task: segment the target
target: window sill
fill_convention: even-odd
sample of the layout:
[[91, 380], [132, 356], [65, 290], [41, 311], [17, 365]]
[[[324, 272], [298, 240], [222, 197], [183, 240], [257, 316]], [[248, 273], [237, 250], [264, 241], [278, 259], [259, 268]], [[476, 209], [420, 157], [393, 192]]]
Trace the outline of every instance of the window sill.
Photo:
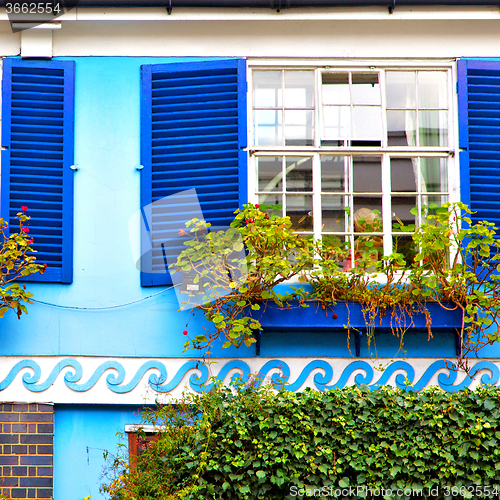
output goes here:
[[[264, 332], [276, 332], [294, 330], [334, 332], [344, 331], [348, 324], [354, 332], [356, 344], [356, 356], [360, 356], [361, 337], [369, 329], [374, 329], [378, 332], [390, 331], [399, 327], [408, 328], [419, 331], [427, 331], [427, 319], [425, 313], [421, 311], [415, 312], [411, 315], [403, 311], [392, 314], [390, 310], [383, 314], [376, 313], [372, 321], [363, 314], [362, 305], [357, 302], [338, 301], [336, 305], [323, 309], [318, 301], [308, 301], [309, 307], [302, 307], [292, 302], [288, 307], [281, 307], [273, 302], [263, 303], [259, 311], [251, 311], [251, 317], [259, 321]], [[454, 308], [454, 304], [444, 304], [449, 310], [442, 307], [437, 302], [429, 301], [425, 304], [432, 321], [432, 331], [436, 333], [452, 330], [456, 334], [455, 345], [457, 356], [461, 355], [461, 341], [460, 334], [462, 323], [462, 309]], [[260, 355], [260, 348], [261, 332], [257, 332], [256, 337], [256, 355]]]

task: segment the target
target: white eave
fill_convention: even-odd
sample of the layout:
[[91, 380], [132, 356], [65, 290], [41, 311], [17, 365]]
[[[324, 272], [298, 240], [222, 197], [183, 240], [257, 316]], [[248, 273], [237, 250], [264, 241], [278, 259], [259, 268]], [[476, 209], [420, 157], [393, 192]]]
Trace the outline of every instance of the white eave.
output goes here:
[[[57, 18], [57, 22], [76, 21], [299, 21], [303, 20], [320, 21], [357, 21], [396, 21], [465, 20], [469, 21], [486, 20], [500, 20], [500, 6], [444, 6], [422, 7], [397, 6], [391, 15], [386, 7], [359, 7], [353, 8], [335, 7], [325, 8], [319, 7], [283, 9], [279, 12], [269, 8], [190, 8], [174, 6], [171, 15], [164, 8], [108, 8], [104, 9], [86, 8], [75, 8], [63, 16]], [[0, 8], [0, 20], [8, 20], [5, 8]]]

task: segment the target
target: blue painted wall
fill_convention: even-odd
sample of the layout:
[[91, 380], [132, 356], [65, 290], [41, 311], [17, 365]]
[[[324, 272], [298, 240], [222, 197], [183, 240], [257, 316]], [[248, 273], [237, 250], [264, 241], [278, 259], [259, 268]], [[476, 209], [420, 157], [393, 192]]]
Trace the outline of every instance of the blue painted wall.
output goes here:
[[[109, 451], [108, 460], [118, 453], [118, 444], [120, 440], [116, 433], [125, 431], [125, 425], [139, 423], [140, 419], [137, 406], [85, 405], [55, 405], [55, 444], [54, 471], [54, 500], [81, 500], [90, 494], [93, 500], [105, 499], [99, 492], [99, 487], [104, 481], [102, 476], [106, 462], [103, 454]], [[127, 439], [126, 434], [121, 442], [126, 443]]]
[[[200, 332], [204, 319], [199, 315], [193, 318], [188, 312], [178, 312], [178, 304], [174, 291], [170, 290], [148, 297], [161, 291], [162, 287], [140, 288], [140, 274], [133, 259], [128, 228], [129, 219], [140, 207], [140, 172], [135, 169], [140, 162], [140, 65], [145, 64], [186, 61], [195, 59], [177, 58], [116, 58], [76, 57], [75, 120], [75, 161], [80, 169], [75, 173], [74, 234], [74, 282], [70, 285], [48, 284], [27, 284], [36, 299], [53, 304], [76, 306], [82, 309], [61, 309], [38, 303], [29, 306], [29, 314], [20, 320], [10, 310], [0, 324], [0, 355], [32, 356], [37, 355], [66, 355], [184, 357], [183, 348], [185, 339], [181, 332], [186, 328], [193, 336]], [[262, 344], [262, 356], [351, 356], [344, 334], [289, 332], [285, 334], [265, 334]], [[408, 335], [407, 356], [452, 356], [454, 351], [453, 335], [446, 335], [427, 344], [426, 335]], [[385, 335], [377, 340], [378, 356], [395, 356], [398, 350], [399, 339]], [[214, 349], [214, 355], [229, 357], [252, 356], [255, 351], [254, 347], [237, 349]], [[96, 310], [84, 309], [107, 307], [128, 303], [143, 298], [147, 299], [124, 307]], [[488, 356], [500, 356], [500, 348], [488, 348]], [[139, 224], [136, 224], [133, 243], [139, 246]], [[361, 353], [368, 353], [365, 343]], [[187, 354], [198, 357], [198, 351]]]

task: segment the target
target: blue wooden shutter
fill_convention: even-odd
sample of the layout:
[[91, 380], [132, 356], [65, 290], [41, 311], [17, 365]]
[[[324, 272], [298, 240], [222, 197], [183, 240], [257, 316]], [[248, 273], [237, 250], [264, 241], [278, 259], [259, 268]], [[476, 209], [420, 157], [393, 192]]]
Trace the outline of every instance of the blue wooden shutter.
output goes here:
[[[197, 193], [204, 219], [216, 226], [228, 226], [234, 217], [234, 212], [247, 200], [247, 183], [246, 152], [242, 150], [246, 145], [247, 126], [246, 115], [246, 65], [243, 59], [226, 59], [210, 61], [142, 66], [141, 153], [142, 170], [141, 203], [144, 218], [148, 221], [143, 226], [142, 237], [141, 282], [143, 286], [172, 284], [170, 276], [166, 270], [166, 251], [161, 242], [178, 238], [178, 215], [184, 211], [181, 200], [177, 207], [169, 207], [168, 213], [158, 216], [144, 213], [144, 209], [154, 202], [183, 191], [195, 188]], [[178, 253], [183, 247], [178, 239], [180, 247], [170, 244], [168, 252]]]
[[71, 169], [74, 159], [74, 61], [28, 61], [16, 59], [3, 59], [2, 147], [1, 196], [1, 216], [9, 222], [11, 232], [20, 230], [15, 217], [23, 205], [28, 206], [30, 236], [34, 238], [33, 248], [37, 250], [36, 256], [38, 263], [47, 263], [47, 271], [42, 275], [36, 275], [26, 280], [68, 283], [72, 282], [73, 238], [73, 173]]
[[475, 213], [472, 217], [474, 223], [481, 220], [487, 220], [494, 223], [500, 228], [500, 61], [476, 60], [469, 60], [465, 59], [458, 62], [459, 132], [459, 137], [461, 176], [461, 198]]

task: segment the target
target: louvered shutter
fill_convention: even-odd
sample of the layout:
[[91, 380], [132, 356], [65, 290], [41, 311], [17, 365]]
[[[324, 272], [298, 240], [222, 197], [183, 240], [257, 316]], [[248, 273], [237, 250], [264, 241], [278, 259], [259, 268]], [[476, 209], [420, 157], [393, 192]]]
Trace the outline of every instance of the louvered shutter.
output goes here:
[[73, 165], [74, 145], [74, 61], [27, 61], [16, 59], [3, 59], [2, 146], [1, 195], [1, 217], [8, 221], [12, 232], [17, 232], [19, 227], [15, 216], [23, 205], [28, 206], [30, 236], [34, 238], [37, 262], [47, 264], [45, 275], [35, 275], [25, 280], [68, 283], [72, 282], [73, 222], [73, 171], [69, 168]]
[[458, 66], [459, 124], [459, 135], [461, 178], [461, 200], [477, 213], [472, 216], [473, 223], [482, 220], [493, 222], [500, 228], [500, 61], [470, 60], [459, 60]]
[[[246, 63], [241, 58], [210, 61], [142, 66], [142, 134], [141, 157], [142, 167], [141, 204], [145, 221], [142, 233], [141, 282], [143, 286], [172, 284], [167, 268], [167, 253], [177, 254], [184, 248], [178, 237], [179, 220], [188, 220], [198, 214], [190, 214], [183, 205], [181, 197], [162, 212], [160, 199], [195, 188], [204, 219], [214, 226], [228, 226], [234, 217], [234, 212], [247, 200], [247, 183], [246, 152], [241, 149], [246, 146]], [[152, 202], [159, 208], [145, 212]], [[188, 210], [192, 210], [192, 204], [187, 202]], [[166, 246], [162, 243], [166, 241], [171, 242]]]

